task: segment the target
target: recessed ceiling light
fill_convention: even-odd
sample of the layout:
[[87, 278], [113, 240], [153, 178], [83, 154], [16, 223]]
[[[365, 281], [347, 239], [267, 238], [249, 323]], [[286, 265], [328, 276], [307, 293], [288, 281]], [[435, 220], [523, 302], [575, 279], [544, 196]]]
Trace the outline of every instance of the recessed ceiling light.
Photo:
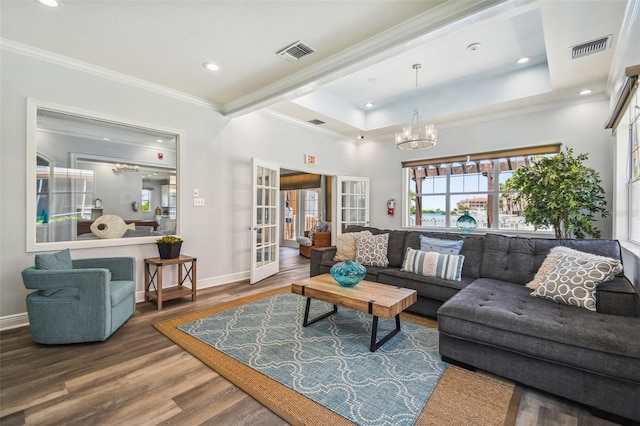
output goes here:
[[530, 58], [528, 57], [522, 57], [518, 59], [515, 61], [519, 64], [523, 64], [529, 62]]
[[56, 0], [36, 0], [37, 2], [49, 7], [55, 7], [59, 6], [59, 2]]
[[371, 108], [375, 105], [374, 104], [373, 102], [369, 102], [365, 104], [365, 107], [367, 108]]
[[109, 138], [105, 137], [103, 137], [103, 140], [107, 141], [111, 140]]
[[220, 69], [219, 66], [211, 62], [205, 62], [203, 65], [204, 68], [210, 71], [217, 71]]
[[161, 139], [157, 139], [156, 142], [161, 143], [163, 143], [163, 140]]
[[474, 51], [478, 50], [481, 46], [481, 44], [477, 42], [473, 43], [472, 43], [467, 46], [467, 50], [470, 51]]
[[581, 91], [578, 93], [581, 95], [587, 95], [592, 93], [592, 90], [590, 89], [585, 89]]

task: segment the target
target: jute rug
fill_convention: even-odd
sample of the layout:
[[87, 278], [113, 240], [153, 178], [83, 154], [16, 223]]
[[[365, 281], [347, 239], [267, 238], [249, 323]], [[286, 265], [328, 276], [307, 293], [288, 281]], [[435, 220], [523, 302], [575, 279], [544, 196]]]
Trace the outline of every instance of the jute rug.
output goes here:
[[[157, 329], [179, 345], [291, 424], [325, 425], [330, 424], [354, 424], [344, 417], [288, 387], [214, 348], [203, 340], [207, 339], [207, 328], [212, 329], [211, 321], [236, 311], [242, 313], [255, 305], [263, 304], [271, 299], [281, 302], [290, 299], [293, 295], [274, 296], [289, 290], [281, 289], [245, 298], [198, 312], [192, 313], [154, 324]], [[435, 387], [421, 413], [422, 401], [413, 417], [418, 416], [414, 424], [424, 425], [455, 424], [484, 425], [514, 425], [520, 394], [512, 382], [486, 374], [472, 372], [450, 365], [443, 364], [440, 368], [446, 368], [443, 374], [440, 369], [431, 385], [424, 387], [425, 396]], [[403, 314], [403, 321], [434, 328], [435, 322], [418, 316]], [[231, 341], [223, 349], [238, 358], [243, 359], [245, 348]], [[214, 341], [230, 339], [225, 332], [214, 326], [215, 332], [209, 339]], [[402, 336], [397, 335], [378, 351], [382, 351], [396, 339], [401, 342]], [[199, 339], [177, 328], [182, 328], [197, 336], [203, 330]], [[231, 321], [245, 320], [247, 316], [239, 315]], [[232, 352], [239, 347], [241, 358]], [[405, 329], [420, 328], [409, 323]], [[242, 331], [246, 327], [233, 325]], [[433, 330], [421, 329], [433, 335]], [[337, 328], [342, 329], [347, 323], [343, 323]], [[368, 347], [366, 339], [361, 346]], [[281, 381], [276, 375], [266, 372]], [[247, 346], [246, 351], [252, 350]]]

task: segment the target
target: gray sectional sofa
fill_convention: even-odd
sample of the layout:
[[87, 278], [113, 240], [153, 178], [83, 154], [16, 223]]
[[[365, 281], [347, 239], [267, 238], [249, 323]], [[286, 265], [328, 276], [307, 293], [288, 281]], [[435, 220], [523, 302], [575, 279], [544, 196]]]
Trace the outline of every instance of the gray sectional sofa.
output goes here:
[[[471, 368], [478, 368], [586, 405], [598, 412], [622, 417], [620, 423], [640, 422], [640, 303], [637, 290], [622, 274], [598, 286], [596, 294], [596, 312], [532, 296], [524, 285], [532, 280], [552, 247], [560, 245], [585, 252], [621, 260], [620, 246], [616, 240], [565, 240], [513, 237], [491, 234], [483, 235], [391, 230], [382, 230], [368, 227], [350, 226], [345, 232], [370, 231], [374, 234], [389, 233], [388, 267], [367, 267], [367, 280], [413, 289], [418, 292], [418, 301], [408, 311], [437, 318], [440, 337], [440, 353], [444, 360]], [[464, 243], [460, 254], [465, 255], [461, 281], [452, 281], [400, 271], [406, 247], [420, 249], [420, 235], [444, 239], [462, 239]], [[311, 255], [310, 276], [327, 273], [334, 263], [335, 247], [313, 249]]]

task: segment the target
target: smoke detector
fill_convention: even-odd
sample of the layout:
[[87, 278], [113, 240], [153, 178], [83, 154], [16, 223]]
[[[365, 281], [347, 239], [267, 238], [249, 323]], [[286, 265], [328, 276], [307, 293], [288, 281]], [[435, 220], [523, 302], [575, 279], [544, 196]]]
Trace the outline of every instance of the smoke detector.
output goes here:
[[314, 49], [308, 46], [305, 42], [298, 41], [276, 53], [276, 54], [291, 62], [295, 62], [299, 59], [314, 52]]
[[577, 45], [570, 47], [570, 51], [569, 51], [571, 59], [575, 59], [586, 56], [603, 51], [609, 48], [611, 44], [612, 34], [604, 37]]

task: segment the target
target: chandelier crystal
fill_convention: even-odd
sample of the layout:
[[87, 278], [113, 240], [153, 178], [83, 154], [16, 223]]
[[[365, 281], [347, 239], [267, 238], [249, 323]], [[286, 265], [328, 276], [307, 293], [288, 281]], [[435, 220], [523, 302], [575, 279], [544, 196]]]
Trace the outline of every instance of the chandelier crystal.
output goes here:
[[395, 133], [395, 140], [396, 148], [400, 149], [411, 150], [423, 149], [432, 147], [436, 145], [437, 137], [437, 131], [434, 124], [430, 124], [423, 126], [419, 113], [419, 108], [417, 104], [418, 84], [418, 71], [421, 67], [421, 64], [414, 64], [413, 68], [416, 72], [416, 106], [414, 109], [411, 124], [402, 128], [402, 132]]

